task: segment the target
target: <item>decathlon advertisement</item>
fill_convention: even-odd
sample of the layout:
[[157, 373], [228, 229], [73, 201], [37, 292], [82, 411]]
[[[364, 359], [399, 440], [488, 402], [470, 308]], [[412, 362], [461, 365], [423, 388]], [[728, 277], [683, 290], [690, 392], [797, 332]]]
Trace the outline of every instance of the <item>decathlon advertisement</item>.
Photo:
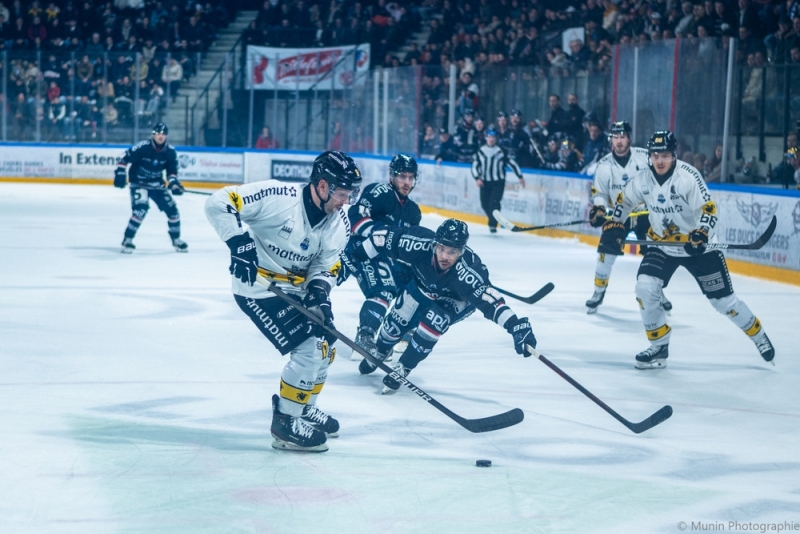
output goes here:
[[277, 48], [253, 46], [247, 46], [247, 71], [250, 75], [247, 82], [247, 89], [253, 88], [259, 90], [340, 90], [356, 85], [363, 85], [369, 73], [370, 55], [370, 44], [364, 44], [356, 46], [348, 46], [321, 48]]

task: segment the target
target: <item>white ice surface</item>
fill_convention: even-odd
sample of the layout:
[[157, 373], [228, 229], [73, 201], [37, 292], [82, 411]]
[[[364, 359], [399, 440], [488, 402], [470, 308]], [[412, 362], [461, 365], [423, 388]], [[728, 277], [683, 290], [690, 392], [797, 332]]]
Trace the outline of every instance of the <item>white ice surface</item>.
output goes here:
[[[459, 415], [474, 419], [521, 407], [526, 420], [510, 429], [472, 435], [406, 389], [393, 396], [380, 396], [380, 373], [361, 377], [345, 349], [333, 366], [319, 405], [340, 420], [343, 429], [325, 454], [282, 453], [270, 448], [270, 400], [285, 362], [234, 303], [229, 290], [228, 251], [202, 215], [205, 197], [188, 194], [178, 199], [188, 254], [175, 254], [167, 237], [165, 217], [153, 206], [139, 233], [133, 256], [118, 253], [129, 212], [128, 192], [109, 187], [2, 183], [0, 191], [0, 533], [215, 532], [478, 532], [675, 533], [680, 522], [729, 527], [729, 521], [800, 525], [800, 340], [798, 287], [733, 275], [734, 288], [762, 321], [777, 350], [776, 367], [765, 364], [748, 338], [706, 302], [692, 278], [681, 269], [665, 292], [674, 304], [669, 367], [659, 371], [635, 371], [632, 357], [647, 345], [633, 293], [638, 257], [624, 256], [616, 264], [604, 304], [597, 315], [587, 317], [583, 303], [592, 293], [595, 251], [581, 243], [505, 232], [493, 237], [481, 225], [471, 225], [471, 246], [482, 256], [498, 286], [525, 295], [552, 281], [556, 290], [533, 307], [509, 300], [515, 310], [530, 317], [542, 353], [623, 416], [638, 422], [668, 403], [676, 410], [670, 421], [636, 436], [543, 364], [515, 354], [507, 333], [478, 314], [453, 327], [409, 378]], [[353, 336], [362, 296], [353, 280], [333, 292], [336, 325]], [[491, 459], [492, 468], [476, 468], [476, 459]], [[442, 217], [426, 216], [423, 223], [434, 228]]]

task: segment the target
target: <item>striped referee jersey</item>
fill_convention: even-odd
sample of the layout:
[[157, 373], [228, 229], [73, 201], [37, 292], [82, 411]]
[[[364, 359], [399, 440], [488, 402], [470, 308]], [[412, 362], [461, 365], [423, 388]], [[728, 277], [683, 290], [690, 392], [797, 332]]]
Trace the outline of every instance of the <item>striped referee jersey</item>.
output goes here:
[[519, 166], [513, 159], [509, 158], [504, 150], [497, 145], [491, 147], [488, 145], [483, 145], [476, 153], [474, 157], [471, 170], [473, 178], [476, 180], [480, 179], [485, 182], [504, 181], [506, 174], [506, 167], [510, 167], [514, 173], [518, 178], [522, 178], [522, 174]]

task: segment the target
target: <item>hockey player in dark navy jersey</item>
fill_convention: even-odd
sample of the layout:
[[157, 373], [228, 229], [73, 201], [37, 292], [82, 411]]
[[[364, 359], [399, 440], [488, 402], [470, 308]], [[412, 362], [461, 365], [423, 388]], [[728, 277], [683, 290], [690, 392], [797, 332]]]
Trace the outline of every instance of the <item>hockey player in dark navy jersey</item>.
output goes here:
[[398, 153], [391, 161], [389, 167], [389, 183], [374, 183], [365, 188], [357, 204], [350, 207], [348, 213], [352, 229], [352, 237], [345, 251], [344, 264], [338, 283], [342, 283], [350, 274], [354, 275], [366, 299], [360, 310], [358, 332], [355, 340], [358, 345], [375, 355], [375, 336], [387, 311], [398, 292], [398, 288], [406, 277], [397, 268], [392, 260], [384, 257], [377, 257], [359, 261], [353, 258], [353, 251], [364, 239], [368, 239], [375, 230], [389, 228], [396, 229], [419, 225], [421, 218], [420, 207], [408, 197], [416, 184], [418, 173], [418, 164], [412, 156]]
[[[150, 199], [168, 218], [168, 233], [177, 252], [188, 252], [188, 246], [180, 237], [180, 215], [173, 195], [180, 196], [185, 191], [178, 178], [177, 152], [174, 147], [167, 143], [168, 127], [163, 123], [157, 123], [153, 128], [151, 139], [140, 142], [128, 149], [118, 163], [115, 173], [114, 186], [123, 189], [128, 181], [130, 185], [130, 190], [132, 213], [124, 234], [121, 252], [132, 253], [135, 249], [133, 239], [148, 212]], [[126, 172], [126, 168], [130, 163], [130, 169]], [[163, 177], [166, 170], [166, 183]]]
[[[377, 229], [355, 249], [354, 255], [357, 260], [383, 256], [410, 269], [413, 276], [396, 300], [380, 329], [376, 343], [378, 359], [383, 360], [406, 332], [416, 328], [409, 344], [395, 365], [393, 374], [384, 377], [384, 394], [396, 391], [400, 385], [391, 375], [407, 376], [432, 350], [438, 340], [452, 324], [462, 320], [478, 309], [485, 317], [506, 329], [513, 337], [514, 349], [527, 358], [536, 346], [536, 340], [527, 317], [519, 318], [490, 283], [488, 270], [479, 257], [467, 245], [469, 235], [466, 223], [455, 219], [448, 219], [435, 231], [419, 226], [404, 229]], [[365, 358], [358, 367], [363, 375], [373, 372], [376, 367]]]

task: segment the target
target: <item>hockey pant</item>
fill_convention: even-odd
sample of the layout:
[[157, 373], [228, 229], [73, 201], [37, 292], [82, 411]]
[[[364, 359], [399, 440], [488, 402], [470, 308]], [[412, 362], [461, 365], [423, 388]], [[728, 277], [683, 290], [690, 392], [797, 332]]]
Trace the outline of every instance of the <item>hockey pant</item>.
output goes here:
[[384, 322], [377, 339], [377, 349], [380, 354], [387, 354], [409, 330], [415, 329], [406, 349], [398, 360], [408, 369], [413, 369], [428, 356], [439, 339], [451, 326], [472, 314], [476, 308], [467, 302], [444, 298], [433, 299], [418, 288], [415, 281], [411, 281], [398, 297]]
[[326, 381], [329, 366], [335, 357], [335, 349], [330, 348], [326, 342], [311, 335], [311, 326], [307, 318], [293, 306], [276, 297], [257, 299], [234, 295], [237, 304], [282, 355], [289, 354], [290, 359], [281, 372], [279, 410], [283, 413], [297, 417], [301, 415], [306, 404], [314, 404]]
[[[595, 289], [599, 291], [605, 291], [608, 284], [611, 272], [617, 256], [601, 252], [598, 247], [598, 256], [594, 281]], [[638, 240], [644, 240], [647, 238], [647, 231], [650, 227], [648, 217], [645, 215], [629, 218], [625, 222], [625, 230], [626, 236], [633, 228]], [[643, 245], [640, 249], [643, 255], [646, 251], [647, 247]]]
[[173, 240], [180, 237], [180, 217], [177, 205], [171, 193], [165, 189], [150, 189], [142, 188], [131, 185], [130, 190], [132, 214], [123, 237], [132, 239], [136, 234], [148, 212], [149, 208], [149, 200], [153, 200], [160, 211], [164, 212], [167, 217], [168, 225], [168, 233]]
[[710, 251], [699, 256], [681, 257], [669, 256], [657, 247], [649, 247], [639, 268], [635, 292], [647, 337], [653, 345], [665, 345], [669, 343], [671, 329], [667, 322], [667, 315], [660, 303], [662, 291], [678, 267], [683, 266], [694, 277], [703, 293], [718, 312], [726, 316], [752, 339], [761, 332], [761, 324], [745, 303], [735, 295], [724, 257], [720, 251]]
[[493, 217], [493, 210], [501, 210], [501, 201], [504, 194], [505, 184], [505, 180], [499, 180], [497, 181], [484, 181], [479, 193], [481, 206], [488, 218], [488, 226], [491, 228], [496, 228], [498, 224], [497, 220]]

